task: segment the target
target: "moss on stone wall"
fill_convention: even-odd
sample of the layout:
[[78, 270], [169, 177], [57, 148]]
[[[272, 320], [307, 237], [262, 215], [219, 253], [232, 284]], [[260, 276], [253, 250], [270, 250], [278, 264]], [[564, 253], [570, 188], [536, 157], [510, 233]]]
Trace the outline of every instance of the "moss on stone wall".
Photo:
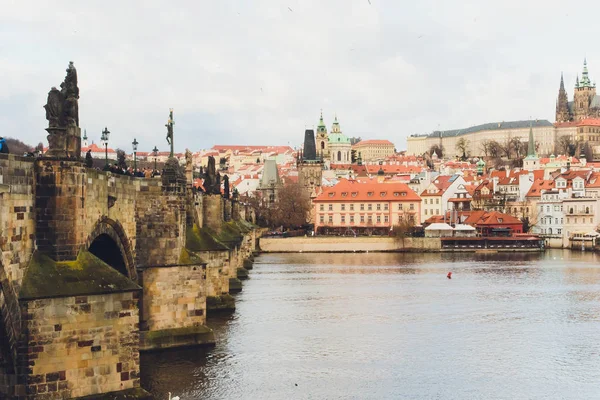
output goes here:
[[30, 260], [20, 293], [19, 300], [29, 300], [39, 298], [58, 297], [95, 294], [141, 290], [141, 288], [132, 281], [87, 251], [80, 251], [76, 260], [56, 262], [51, 258], [36, 251]]
[[180, 255], [179, 263], [183, 265], [190, 265], [199, 264], [203, 263], [202, 259], [198, 255], [191, 251], [185, 248], [183, 248]]
[[151, 400], [155, 398], [145, 390], [141, 388], [133, 388], [125, 390], [116, 392], [111, 392], [102, 394], [80, 397], [79, 400], [134, 400]]
[[229, 250], [229, 247], [217, 238], [206, 228], [199, 229], [197, 225], [195, 224], [187, 228], [186, 237], [186, 248], [193, 252], [223, 250]]

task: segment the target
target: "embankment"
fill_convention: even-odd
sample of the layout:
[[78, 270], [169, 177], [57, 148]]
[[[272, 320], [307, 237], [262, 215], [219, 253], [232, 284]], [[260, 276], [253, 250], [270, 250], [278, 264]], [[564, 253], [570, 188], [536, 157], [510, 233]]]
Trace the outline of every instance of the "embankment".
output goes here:
[[318, 237], [267, 238], [266, 237], [260, 238], [259, 242], [261, 251], [267, 253], [304, 252], [364, 252], [368, 251], [381, 252], [435, 252], [440, 251], [441, 247], [439, 238], [409, 238], [401, 239], [386, 237], [348, 237], [320, 236]]

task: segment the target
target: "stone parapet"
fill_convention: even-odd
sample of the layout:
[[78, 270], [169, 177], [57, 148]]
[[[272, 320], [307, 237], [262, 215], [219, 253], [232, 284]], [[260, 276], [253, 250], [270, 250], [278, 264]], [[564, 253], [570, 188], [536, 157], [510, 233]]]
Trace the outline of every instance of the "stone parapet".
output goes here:
[[266, 252], [337, 252], [394, 251], [440, 251], [441, 245], [439, 238], [410, 238], [400, 239], [385, 237], [341, 237], [321, 236], [318, 237], [267, 238], [265, 237], [259, 239], [261, 251]]

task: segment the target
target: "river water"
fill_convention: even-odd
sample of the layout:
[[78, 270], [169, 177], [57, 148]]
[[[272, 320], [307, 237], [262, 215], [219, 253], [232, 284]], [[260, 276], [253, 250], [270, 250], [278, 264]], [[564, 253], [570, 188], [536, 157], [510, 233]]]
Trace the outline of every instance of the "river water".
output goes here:
[[[271, 254], [258, 257], [243, 290], [236, 298], [237, 310], [232, 315], [209, 319], [207, 324], [215, 330], [218, 345], [212, 349], [185, 349], [142, 355], [142, 385], [161, 399], [167, 399], [169, 391], [183, 400], [193, 399], [600, 399], [600, 269], [597, 254], [551, 250], [544, 253], [514, 255], [438, 254]], [[445, 278], [448, 271], [453, 271], [452, 280]]]

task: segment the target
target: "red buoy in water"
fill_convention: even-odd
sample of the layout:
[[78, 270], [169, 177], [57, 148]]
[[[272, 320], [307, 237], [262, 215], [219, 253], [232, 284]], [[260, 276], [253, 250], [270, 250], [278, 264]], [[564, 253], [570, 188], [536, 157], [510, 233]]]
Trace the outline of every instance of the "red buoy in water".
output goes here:
[[448, 272], [447, 277], [448, 279], [452, 279], [452, 272]]

